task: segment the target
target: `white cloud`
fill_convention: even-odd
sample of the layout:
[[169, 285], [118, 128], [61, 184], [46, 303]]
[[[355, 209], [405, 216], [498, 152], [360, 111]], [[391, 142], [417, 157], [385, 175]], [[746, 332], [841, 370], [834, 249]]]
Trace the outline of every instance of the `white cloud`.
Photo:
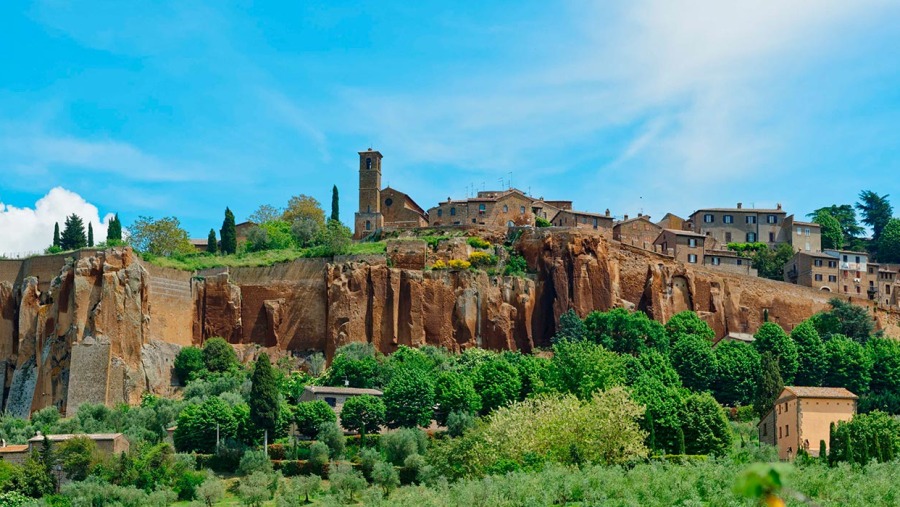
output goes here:
[[86, 227], [88, 222], [92, 224], [95, 242], [105, 241], [109, 220], [114, 216], [110, 212], [101, 219], [97, 207], [83, 199], [80, 195], [60, 187], [52, 189], [43, 197], [36, 202], [34, 208], [18, 208], [0, 203], [0, 255], [14, 256], [41, 252], [52, 244], [54, 224], [59, 223], [62, 231], [67, 216], [75, 214], [83, 219]]

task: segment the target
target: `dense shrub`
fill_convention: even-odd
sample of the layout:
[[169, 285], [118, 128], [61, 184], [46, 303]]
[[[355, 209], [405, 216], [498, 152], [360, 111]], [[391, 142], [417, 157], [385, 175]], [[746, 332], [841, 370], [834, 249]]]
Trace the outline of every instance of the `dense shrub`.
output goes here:
[[428, 442], [427, 436], [420, 430], [413, 428], [408, 428], [390, 432], [382, 436], [381, 441], [381, 445], [389, 462], [396, 466], [402, 466], [408, 456], [415, 454], [421, 455], [425, 453]]
[[493, 266], [497, 264], [498, 260], [497, 256], [490, 254], [486, 252], [476, 251], [469, 256], [468, 261], [472, 266], [479, 267], [484, 267]]
[[336, 416], [333, 410], [325, 401], [320, 400], [300, 402], [293, 409], [293, 420], [297, 427], [299, 433], [308, 437], [314, 437], [317, 433], [323, 424], [336, 422]]
[[482, 249], [487, 249], [491, 247], [491, 243], [484, 239], [476, 236], [467, 238], [467, 244], [473, 248]]
[[174, 372], [182, 384], [186, 384], [193, 379], [205, 369], [205, 363], [203, 357], [203, 352], [198, 348], [190, 346], [181, 349], [175, 359], [174, 364]]

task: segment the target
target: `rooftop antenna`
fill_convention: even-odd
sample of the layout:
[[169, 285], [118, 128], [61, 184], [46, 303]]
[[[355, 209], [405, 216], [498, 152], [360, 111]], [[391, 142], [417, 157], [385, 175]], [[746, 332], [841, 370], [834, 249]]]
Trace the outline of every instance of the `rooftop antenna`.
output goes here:
[[512, 188], [511, 181], [512, 171], [508, 172], [508, 177], [507, 181], [509, 189], [510, 188]]
[[644, 210], [642, 204], [642, 196], [639, 196], [640, 204], [639, 209], [640, 207], [640, 213], [643, 214]]

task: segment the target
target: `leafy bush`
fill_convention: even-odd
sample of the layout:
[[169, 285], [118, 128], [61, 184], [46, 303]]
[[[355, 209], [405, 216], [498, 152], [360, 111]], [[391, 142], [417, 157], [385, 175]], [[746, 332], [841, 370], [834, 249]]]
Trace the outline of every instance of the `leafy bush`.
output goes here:
[[527, 264], [523, 256], [513, 254], [509, 258], [504, 269], [504, 275], [509, 276], [524, 276], [527, 271]]
[[310, 447], [310, 456], [308, 462], [313, 473], [321, 476], [325, 471], [325, 467], [328, 463], [330, 451], [327, 445], [321, 442], [314, 442]]
[[238, 469], [238, 473], [241, 475], [248, 475], [260, 471], [268, 473], [272, 471], [272, 465], [270, 461], [263, 450], [249, 450], [242, 455]]
[[329, 469], [329, 480], [333, 494], [341, 499], [346, 503], [354, 503], [354, 495], [366, 488], [366, 480], [359, 471], [353, 469], [350, 465], [343, 463], [332, 463]]
[[235, 369], [238, 365], [237, 356], [232, 346], [222, 338], [218, 337], [214, 337], [207, 340], [203, 347], [203, 359], [207, 369], [212, 372], [226, 372]]
[[175, 359], [174, 364], [174, 371], [176, 375], [182, 383], [183, 386], [195, 378], [199, 373], [205, 369], [205, 365], [203, 357], [203, 352], [198, 348], [190, 346], [181, 349]]
[[544, 218], [540, 217], [536, 217], [535, 220], [535, 225], [540, 228], [548, 227], [552, 227], [552, 223], [548, 220]]
[[467, 238], [467, 244], [473, 248], [482, 249], [487, 249], [491, 247], [491, 243], [477, 236]]
[[490, 254], [486, 252], [477, 251], [472, 253], [469, 257], [468, 262], [473, 266], [480, 267], [484, 267], [493, 266], [497, 264], [498, 260], [497, 256]]
[[382, 436], [381, 443], [388, 461], [396, 466], [402, 466], [408, 456], [415, 454], [424, 455], [428, 443], [427, 436], [421, 430], [413, 428], [407, 428], [391, 432]]
[[455, 259], [451, 259], [448, 263], [449, 269], [462, 270], [466, 270], [471, 267], [471, 263], [465, 260]]
[[471, 413], [467, 412], [455, 411], [449, 414], [446, 423], [449, 435], [453, 437], [459, 437], [461, 436], [475, 425], [475, 416]]
[[323, 425], [336, 422], [336, 416], [333, 410], [325, 401], [319, 400], [313, 401], [301, 402], [296, 405], [293, 410], [293, 419], [297, 427], [297, 431], [301, 434], [310, 437], [315, 436]]
[[338, 424], [334, 422], [322, 424], [317, 435], [317, 440], [325, 444], [329, 450], [329, 458], [335, 459], [343, 455], [345, 449], [346, 441], [343, 432]]

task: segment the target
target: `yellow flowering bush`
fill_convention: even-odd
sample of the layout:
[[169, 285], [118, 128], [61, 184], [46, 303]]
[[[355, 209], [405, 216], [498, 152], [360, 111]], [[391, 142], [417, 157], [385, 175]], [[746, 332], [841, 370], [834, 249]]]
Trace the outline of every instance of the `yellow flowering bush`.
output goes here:
[[477, 267], [492, 266], [497, 264], [497, 257], [486, 252], [478, 251], [470, 254], [468, 261], [473, 265]]
[[439, 259], [439, 260], [435, 261], [432, 266], [431, 266], [433, 270], [443, 270], [448, 269], [448, 265], [444, 261]]
[[451, 269], [459, 269], [463, 270], [471, 268], [471, 263], [469, 261], [457, 259], [451, 259], [448, 264]]

